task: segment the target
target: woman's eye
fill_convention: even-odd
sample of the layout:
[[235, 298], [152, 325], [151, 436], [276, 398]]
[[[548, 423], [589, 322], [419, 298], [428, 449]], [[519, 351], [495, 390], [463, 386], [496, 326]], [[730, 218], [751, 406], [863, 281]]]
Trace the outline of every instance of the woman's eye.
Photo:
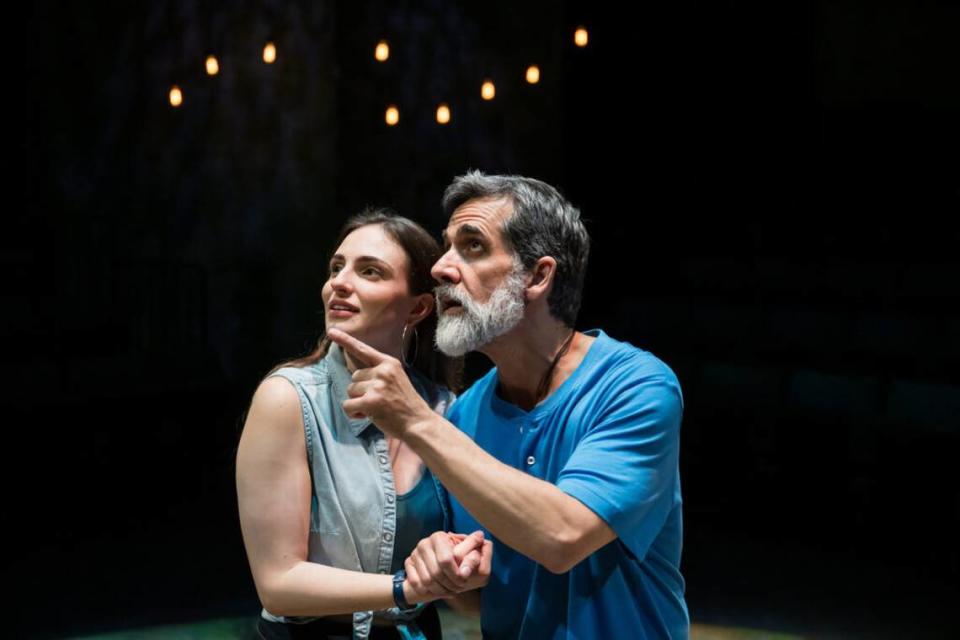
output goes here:
[[380, 276], [381, 274], [379, 270], [373, 267], [368, 267], [363, 270], [363, 275], [374, 276]]

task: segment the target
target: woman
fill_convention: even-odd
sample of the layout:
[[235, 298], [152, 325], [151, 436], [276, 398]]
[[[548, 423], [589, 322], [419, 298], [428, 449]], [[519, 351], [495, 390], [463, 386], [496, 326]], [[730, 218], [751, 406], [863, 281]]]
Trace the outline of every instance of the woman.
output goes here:
[[[323, 337], [311, 355], [275, 368], [260, 384], [250, 406], [237, 454], [238, 503], [243, 537], [257, 590], [264, 608], [257, 627], [263, 638], [441, 638], [439, 619], [431, 600], [454, 593], [439, 586], [415, 589], [403, 578], [403, 563], [419, 541], [437, 530], [449, 530], [446, 495], [416, 454], [401, 441], [385, 435], [367, 420], [347, 417], [342, 408], [356, 363], [340, 347]], [[350, 219], [342, 229], [322, 292], [327, 327], [338, 327], [382, 352], [402, 360], [414, 385], [435, 411], [443, 414], [452, 401], [461, 362], [447, 359], [433, 349], [434, 315], [430, 269], [441, 253], [436, 242], [421, 226], [385, 210], [370, 210]], [[480, 563], [480, 552], [474, 550], [464, 562]]]

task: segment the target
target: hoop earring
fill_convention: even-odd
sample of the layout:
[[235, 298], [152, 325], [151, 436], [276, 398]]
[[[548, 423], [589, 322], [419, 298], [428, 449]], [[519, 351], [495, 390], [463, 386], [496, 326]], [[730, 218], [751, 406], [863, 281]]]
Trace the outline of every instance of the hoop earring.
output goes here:
[[401, 336], [402, 352], [403, 356], [402, 360], [404, 365], [411, 368], [414, 361], [415, 363], [418, 355], [418, 345], [419, 339], [416, 325], [413, 328], [413, 340], [415, 348], [413, 357], [410, 362], [407, 361], [406, 356], [407, 349], [404, 343], [405, 342], [408, 326], [405, 326]]

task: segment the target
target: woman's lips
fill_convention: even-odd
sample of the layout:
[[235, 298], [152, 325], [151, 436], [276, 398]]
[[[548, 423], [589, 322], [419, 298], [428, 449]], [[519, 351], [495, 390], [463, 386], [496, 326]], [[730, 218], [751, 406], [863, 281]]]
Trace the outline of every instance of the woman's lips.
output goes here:
[[328, 313], [332, 318], [337, 318], [342, 319], [351, 317], [360, 311], [359, 309], [353, 305], [345, 302], [337, 301], [329, 302]]

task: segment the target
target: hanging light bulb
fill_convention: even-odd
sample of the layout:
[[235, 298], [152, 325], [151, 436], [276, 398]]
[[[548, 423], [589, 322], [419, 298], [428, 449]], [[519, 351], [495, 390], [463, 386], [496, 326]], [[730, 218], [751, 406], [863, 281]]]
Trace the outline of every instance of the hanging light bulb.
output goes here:
[[169, 101], [171, 105], [176, 108], [182, 105], [183, 99], [182, 91], [178, 86], [174, 85], [169, 92]]
[[481, 91], [481, 95], [483, 99], [488, 101], [493, 100], [496, 94], [496, 89], [494, 84], [491, 80], [487, 80], [482, 84]]
[[263, 50], [263, 59], [265, 63], [270, 64], [274, 63], [277, 55], [276, 48], [273, 42], [267, 42]]
[[586, 28], [580, 26], [575, 32], [574, 37], [574, 41], [577, 47], [586, 47], [589, 41], [589, 37]]
[[444, 125], [449, 123], [451, 118], [450, 110], [447, 104], [443, 103], [438, 106], [436, 114], [436, 118], [438, 123]]
[[205, 64], [207, 74], [211, 76], [217, 75], [219, 72], [219, 66], [217, 58], [213, 55], [209, 55], [206, 59]]
[[539, 67], [535, 65], [528, 66], [526, 73], [526, 81], [531, 84], [537, 84], [540, 79], [540, 72]]
[[399, 112], [396, 106], [390, 105], [386, 111], [385, 118], [386, 124], [389, 126], [393, 126], [397, 124], [399, 120]]
[[377, 45], [375, 51], [375, 57], [377, 61], [384, 62], [389, 58], [390, 52], [389, 45], [386, 40], [381, 40]]

